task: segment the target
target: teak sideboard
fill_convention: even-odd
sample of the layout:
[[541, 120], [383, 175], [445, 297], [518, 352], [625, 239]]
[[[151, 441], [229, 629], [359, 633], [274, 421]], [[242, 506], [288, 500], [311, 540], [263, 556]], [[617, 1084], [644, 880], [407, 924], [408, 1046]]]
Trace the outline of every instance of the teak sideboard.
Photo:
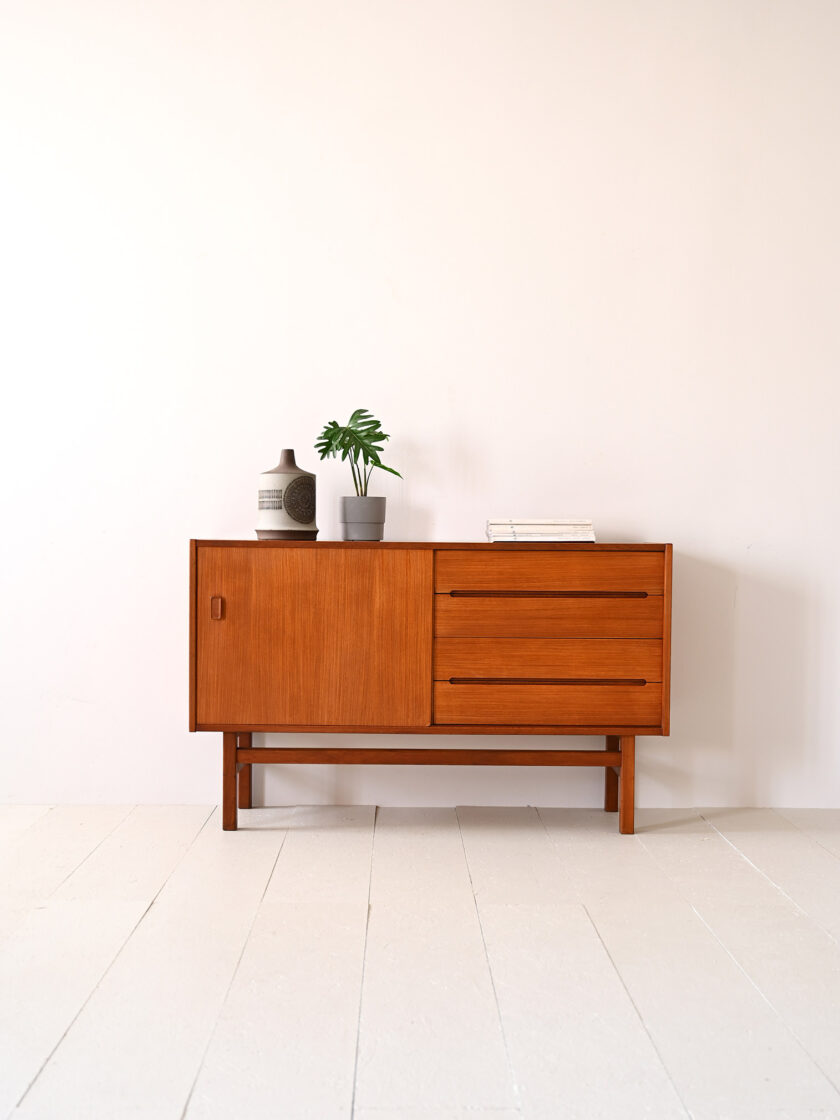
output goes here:
[[[482, 765], [590, 765], [605, 768], [604, 809], [618, 812], [620, 833], [633, 833], [635, 736], [669, 734], [671, 544], [464, 544], [379, 542], [191, 541], [190, 548], [190, 730], [223, 733], [223, 829], [237, 828], [237, 808], [251, 808], [253, 763], [336, 763]], [[495, 749], [253, 747], [253, 732], [317, 732], [606, 736], [605, 750]]]

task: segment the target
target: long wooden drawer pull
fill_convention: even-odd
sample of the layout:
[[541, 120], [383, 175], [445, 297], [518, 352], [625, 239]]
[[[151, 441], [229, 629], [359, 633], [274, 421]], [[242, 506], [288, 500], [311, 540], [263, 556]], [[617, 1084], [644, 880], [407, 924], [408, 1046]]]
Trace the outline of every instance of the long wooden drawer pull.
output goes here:
[[445, 593], [454, 598], [500, 598], [523, 599], [545, 598], [564, 599], [646, 599], [649, 593], [645, 591], [577, 590], [568, 591], [562, 590], [506, 590], [498, 589], [476, 590], [461, 590], [455, 589]]
[[211, 620], [222, 620], [223, 616], [223, 607], [224, 601], [222, 596], [212, 596], [210, 603], [210, 614]]
[[448, 677], [448, 682], [453, 685], [501, 685], [576, 686], [584, 685], [595, 686], [608, 686], [640, 687], [647, 686], [648, 680], [640, 678], [559, 678], [499, 677], [495, 678], [485, 677]]

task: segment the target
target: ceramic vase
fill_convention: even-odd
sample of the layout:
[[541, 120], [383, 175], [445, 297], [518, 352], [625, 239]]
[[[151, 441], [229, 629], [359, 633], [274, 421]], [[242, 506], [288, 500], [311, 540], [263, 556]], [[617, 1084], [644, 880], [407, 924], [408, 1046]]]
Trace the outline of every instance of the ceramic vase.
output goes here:
[[259, 539], [316, 540], [318, 531], [316, 521], [316, 494], [315, 475], [297, 467], [294, 450], [283, 449], [278, 465], [259, 476], [258, 491], [258, 516], [256, 532]]

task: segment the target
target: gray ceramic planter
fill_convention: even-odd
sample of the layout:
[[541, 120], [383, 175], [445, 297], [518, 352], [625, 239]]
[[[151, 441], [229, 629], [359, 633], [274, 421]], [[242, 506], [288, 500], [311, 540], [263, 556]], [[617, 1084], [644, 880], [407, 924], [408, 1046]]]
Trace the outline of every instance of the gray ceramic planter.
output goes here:
[[386, 497], [360, 497], [341, 497], [341, 515], [343, 539], [350, 541], [375, 541], [383, 539], [385, 517]]

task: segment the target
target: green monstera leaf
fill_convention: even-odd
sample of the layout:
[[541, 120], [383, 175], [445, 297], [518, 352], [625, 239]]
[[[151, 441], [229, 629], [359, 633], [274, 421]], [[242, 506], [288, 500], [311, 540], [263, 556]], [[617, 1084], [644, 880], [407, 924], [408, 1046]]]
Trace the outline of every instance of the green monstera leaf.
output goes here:
[[357, 409], [352, 414], [346, 425], [340, 425], [334, 420], [327, 424], [315, 444], [315, 448], [321, 459], [340, 456], [342, 460], [349, 461], [357, 495], [366, 497], [371, 473], [375, 469], [381, 469], [402, 478], [399, 472], [383, 463], [380, 456], [383, 444], [391, 437], [382, 431], [381, 424], [367, 409]]

